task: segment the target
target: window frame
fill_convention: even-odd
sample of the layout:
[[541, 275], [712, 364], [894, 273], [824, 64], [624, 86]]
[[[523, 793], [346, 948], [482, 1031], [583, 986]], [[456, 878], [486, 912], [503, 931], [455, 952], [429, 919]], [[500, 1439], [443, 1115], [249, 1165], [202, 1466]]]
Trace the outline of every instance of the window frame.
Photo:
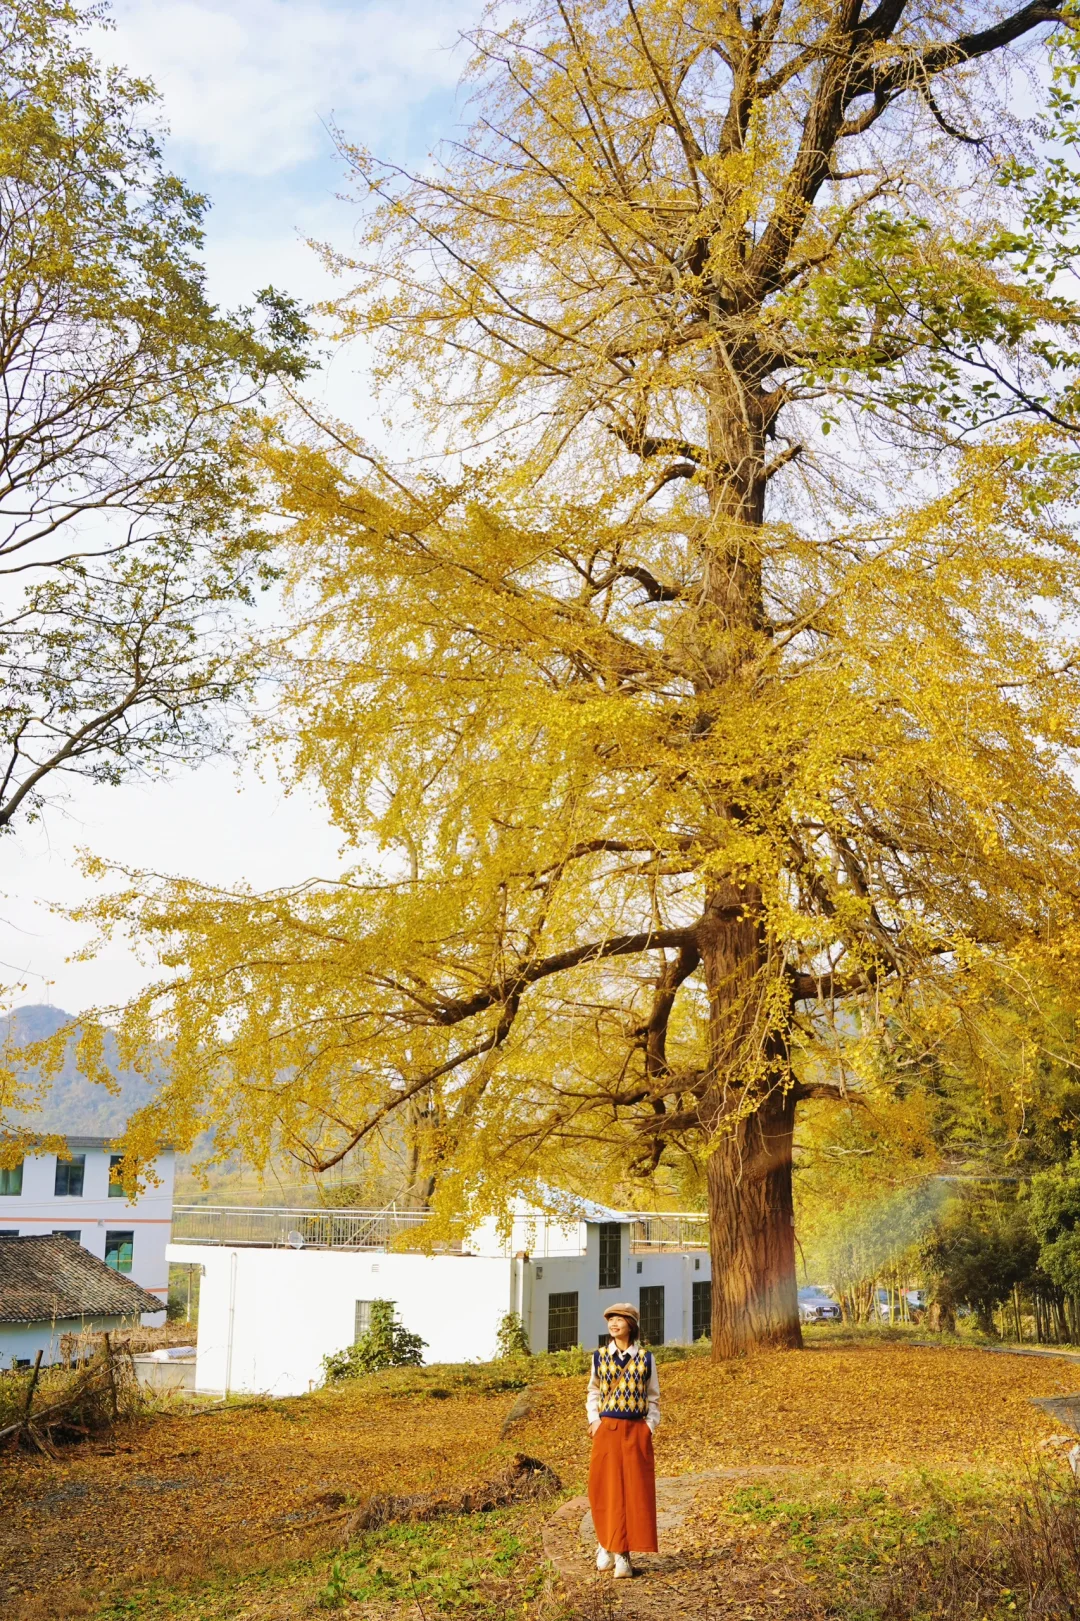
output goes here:
[[598, 1223], [598, 1286], [601, 1290], [621, 1288], [621, 1248], [622, 1224], [617, 1222]]
[[[66, 1160], [57, 1155], [54, 1182], [54, 1197], [84, 1197], [86, 1154], [72, 1154]], [[72, 1188], [71, 1184], [73, 1173], [77, 1173], [78, 1187]], [[66, 1185], [61, 1187], [61, 1181]]]
[[[548, 1295], [548, 1352], [574, 1348], [579, 1342], [580, 1291], [557, 1291]], [[565, 1314], [565, 1320], [560, 1320], [561, 1314]]]
[[[127, 1229], [106, 1230], [105, 1243], [104, 1263], [121, 1276], [130, 1276], [133, 1264], [134, 1231]], [[122, 1253], [125, 1245], [129, 1248], [128, 1264], [126, 1268], [122, 1264]], [[118, 1256], [117, 1264], [113, 1265], [109, 1259], [110, 1249], [116, 1249]]]
[[[647, 1345], [659, 1347], [665, 1343], [665, 1285], [643, 1285], [639, 1291], [639, 1313], [641, 1338]], [[659, 1334], [650, 1333], [650, 1328], [659, 1327]], [[658, 1306], [658, 1326], [656, 1321], [657, 1315]]]
[[712, 1284], [711, 1279], [694, 1281], [692, 1285], [692, 1342], [696, 1343], [700, 1338], [711, 1338], [711, 1302]]
[[370, 1330], [371, 1322], [371, 1309], [375, 1302], [374, 1299], [357, 1299], [354, 1303], [354, 1334], [352, 1343], [356, 1343]]
[[[24, 1159], [20, 1159], [15, 1165], [0, 1168], [0, 1197], [17, 1197], [22, 1195], [23, 1187]], [[17, 1181], [17, 1186], [12, 1187], [5, 1185], [12, 1180]]]

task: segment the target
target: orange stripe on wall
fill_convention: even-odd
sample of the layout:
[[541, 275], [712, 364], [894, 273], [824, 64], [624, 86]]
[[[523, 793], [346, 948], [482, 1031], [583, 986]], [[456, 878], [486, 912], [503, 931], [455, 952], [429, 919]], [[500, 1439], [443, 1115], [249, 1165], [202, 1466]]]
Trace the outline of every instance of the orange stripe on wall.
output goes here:
[[[89, 1223], [105, 1222], [107, 1218], [84, 1215], [80, 1216], [76, 1213], [59, 1212], [57, 1215], [45, 1217], [33, 1217], [25, 1216], [13, 1211], [9, 1215], [0, 1205], [0, 1220], [13, 1220], [27, 1225], [35, 1222], [48, 1223], [61, 1218]], [[154, 1224], [159, 1225], [171, 1225], [171, 1218], [142, 1218], [123, 1216], [124, 1221], [134, 1225]], [[124, 1213], [115, 1212], [118, 1220]]]

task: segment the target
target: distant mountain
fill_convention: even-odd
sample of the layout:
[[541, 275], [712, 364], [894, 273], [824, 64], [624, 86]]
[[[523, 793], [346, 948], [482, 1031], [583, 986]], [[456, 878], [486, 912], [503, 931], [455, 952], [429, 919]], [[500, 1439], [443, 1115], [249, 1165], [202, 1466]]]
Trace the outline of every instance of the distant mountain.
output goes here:
[[[58, 1132], [74, 1136], [118, 1136], [124, 1129], [129, 1115], [152, 1096], [152, 1084], [140, 1075], [120, 1068], [115, 1038], [108, 1032], [105, 1037], [103, 1058], [107, 1067], [119, 1084], [120, 1092], [114, 1095], [78, 1071], [75, 1054], [79, 1031], [77, 1025], [67, 1045], [64, 1063], [43, 1100], [42, 1108], [10, 1117], [14, 1121], [41, 1131]], [[51, 1006], [33, 1004], [15, 1009], [0, 1021], [0, 1045], [24, 1046], [51, 1036], [73, 1020], [74, 1016]]]

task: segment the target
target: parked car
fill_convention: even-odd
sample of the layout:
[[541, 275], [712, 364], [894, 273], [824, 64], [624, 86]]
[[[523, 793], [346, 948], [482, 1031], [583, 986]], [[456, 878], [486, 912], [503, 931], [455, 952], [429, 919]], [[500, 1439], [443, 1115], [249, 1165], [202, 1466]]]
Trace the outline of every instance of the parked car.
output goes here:
[[902, 1301], [906, 1302], [908, 1318], [917, 1321], [926, 1308], [925, 1291], [918, 1289], [911, 1289], [893, 1294], [891, 1304], [889, 1291], [885, 1288], [879, 1288], [876, 1292], [873, 1310], [878, 1319], [882, 1321], [903, 1321], [905, 1314], [902, 1308]]
[[800, 1320], [805, 1323], [814, 1322], [837, 1321], [841, 1320], [841, 1310], [839, 1305], [827, 1290], [819, 1286], [808, 1286], [798, 1290], [798, 1305]]

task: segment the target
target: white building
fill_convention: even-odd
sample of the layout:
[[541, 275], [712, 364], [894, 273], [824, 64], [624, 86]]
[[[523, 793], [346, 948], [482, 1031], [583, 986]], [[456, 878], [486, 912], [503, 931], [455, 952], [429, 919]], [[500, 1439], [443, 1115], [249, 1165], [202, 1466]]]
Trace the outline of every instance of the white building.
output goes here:
[[348, 1346], [364, 1328], [373, 1300], [391, 1299], [404, 1326], [427, 1341], [427, 1362], [482, 1360], [495, 1355], [497, 1329], [507, 1311], [519, 1313], [533, 1351], [596, 1345], [604, 1340], [603, 1308], [625, 1298], [640, 1305], [643, 1335], [651, 1344], [687, 1343], [709, 1332], [711, 1286], [706, 1221], [702, 1215], [639, 1215], [586, 1206], [581, 1220], [563, 1223], [524, 1212], [515, 1217], [509, 1238], [501, 1238], [494, 1223], [483, 1224], [457, 1252], [429, 1255], [390, 1248], [422, 1217], [382, 1212], [178, 1207], [167, 1259], [200, 1269], [196, 1387], [200, 1392], [303, 1393], [321, 1381], [323, 1356]]
[[[166, 1254], [172, 1218], [174, 1175], [174, 1154], [164, 1150], [152, 1166], [159, 1185], [149, 1184], [141, 1195], [130, 1201], [109, 1174], [121, 1157], [110, 1150], [110, 1138], [73, 1136], [66, 1139], [68, 1158], [52, 1154], [30, 1155], [14, 1167], [0, 1168], [0, 1238], [61, 1235], [74, 1238], [84, 1249], [161, 1301], [161, 1311], [167, 1305], [168, 1269]], [[164, 1321], [158, 1315], [145, 1313], [142, 1320], [147, 1323]]]

